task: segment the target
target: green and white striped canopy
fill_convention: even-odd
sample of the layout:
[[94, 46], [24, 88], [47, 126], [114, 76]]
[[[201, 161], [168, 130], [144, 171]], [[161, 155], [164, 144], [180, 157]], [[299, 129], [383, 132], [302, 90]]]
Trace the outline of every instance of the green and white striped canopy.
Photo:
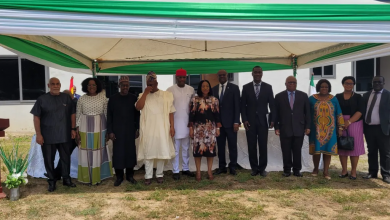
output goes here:
[[153, 70], [160, 74], [173, 74], [177, 68], [184, 68], [191, 74], [203, 74], [214, 73], [221, 69], [225, 69], [229, 72], [246, 72], [256, 65], [260, 65], [265, 70], [292, 69], [293, 63], [297, 64], [298, 68], [305, 68], [369, 58], [390, 55], [390, 5], [386, 1], [364, 0], [330, 0], [324, 1], [302, 0], [200, 0], [140, 1], [118, 0], [0, 0], [0, 45], [22, 56], [47, 65], [67, 71], [89, 73], [96, 68], [100, 73], [133, 74], [143, 74]]

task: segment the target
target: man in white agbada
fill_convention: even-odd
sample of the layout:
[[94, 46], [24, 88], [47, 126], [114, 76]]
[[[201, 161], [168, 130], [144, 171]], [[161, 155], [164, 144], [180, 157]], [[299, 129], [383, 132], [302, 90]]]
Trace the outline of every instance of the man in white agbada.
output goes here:
[[144, 160], [145, 168], [145, 185], [150, 185], [153, 177], [153, 170], [154, 164], [156, 161], [156, 177], [158, 183], [163, 183], [163, 170], [165, 161], [175, 157], [175, 153], [173, 143], [173, 138], [175, 134], [174, 119], [173, 113], [176, 111], [173, 102], [173, 96], [171, 92], [167, 91], [162, 91], [158, 89], [157, 75], [151, 71], [146, 75], [147, 87], [143, 93], [139, 94], [138, 100], [135, 105], [137, 110], [141, 111], [140, 123], [140, 127], [139, 131], [140, 135], [138, 154], [138, 160]]
[[178, 69], [176, 72], [176, 84], [166, 90], [172, 92], [174, 99], [174, 106], [176, 110], [174, 114], [175, 131], [175, 157], [172, 161], [173, 169], [173, 180], [180, 180], [179, 168], [180, 154], [180, 148], [182, 148], [182, 174], [190, 177], [194, 177], [195, 175], [189, 171], [189, 148], [190, 142], [188, 125], [190, 108], [189, 105], [191, 99], [194, 95], [194, 90], [192, 87], [185, 84], [187, 76], [186, 70], [182, 69]]

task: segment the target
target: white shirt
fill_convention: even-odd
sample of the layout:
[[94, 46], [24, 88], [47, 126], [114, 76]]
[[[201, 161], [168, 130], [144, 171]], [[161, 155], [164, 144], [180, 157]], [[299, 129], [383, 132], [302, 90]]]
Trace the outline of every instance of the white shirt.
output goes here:
[[173, 103], [176, 110], [174, 114], [175, 137], [175, 139], [180, 139], [189, 137], [189, 130], [188, 125], [190, 109], [190, 103], [191, 99], [194, 95], [194, 89], [190, 86], [186, 85], [182, 88], [175, 84], [167, 89], [167, 91], [169, 91], [173, 94], [174, 98], [174, 103]]
[[228, 82], [226, 82], [223, 84], [219, 84], [219, 90], [218, 94], [220, 98], [220, 96], [222, 91], [222, 85], [224, 86], [223, 89], [224, 89], [224, 93], [225, 93]]
[[[379, 92], [377, 95], [377, 99], [373, 108], [371, 118], [371, 123], [368, 124], [371, 125], [380, 125], [379, 109], [381, 98], [381, 94], [382, 96], [383, 88], [381, 91], [377, 91]], [[366, 120], [367, 118], [368, 112], [371, 105], [372, 100], [375, 94], [375, 92], [373, 89], [372, 92], [370, 95], [368, 102], [365, 118], [366, 116]]]

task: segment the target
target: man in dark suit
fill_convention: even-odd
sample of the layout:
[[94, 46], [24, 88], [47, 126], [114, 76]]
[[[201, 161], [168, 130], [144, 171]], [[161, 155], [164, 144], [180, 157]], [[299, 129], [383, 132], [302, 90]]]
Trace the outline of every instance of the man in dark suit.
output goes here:
[[229, 164], [230, 174], [236, 175], [237, 153], [237, 133], [239, 129], [240, 121], [240, 94], [239, 87], [236, 85], [228, 82], [227, 73], [225, 70], [218, 71], [219, 84], [212, 88], [213, 95], [219, 99], [219, 110], [220, 118], [222, 125], [220, 129], [220, 135], [217, 139], [218, 152], [219, 164], [219, 169], [213, 174], [218, 175], [223, 173], [227, 173], [225, 152], [226, 138], [228, 142], [229, 156], [230, 162]]
[[379, 169], [378, 164], [378, 149], [380, 156], [380, 164], [383, 181], [390, 184], [390, 137], [389, 133], [390, 127], [390, 91], [383, 89], [385, 82], [384, 76], [375, 76], [372, 81], [373, 90], [368, 92], [363, 95], [363, 100], [367, 107], [364, 117], [364, 132], [367, 144], [368, 153], [369, 173], [362, 178], [368, 179], [373, 178], [377, 178], [377, 174]]
[[[264, 177], [267, 175], [266, 169], [267, 163], [267, 150], [268, 128], [273, 128], [274, 124], [274, 118], [273, 113], [275, 110], [274, 99], [272, 86], [266, 83], [261, 81], [263, 75], [263, 71], [261, 67], [255, 66], [252, 71], [253, 81], [243, 86], [241, 101], [241, 114], [245, 129], [246, 129], [246, 133], [248, 145], [249, 160], [252, 171], [251, 175], [255, 176], [259, 174]], [[269, 125], [267, 121], [268, 107], [270, 108]], [[257, 153], [257, 142], [259, 146], [259, 160]]]
[[301, 162], [301, 151], [304, 139], [304, 134], [308, 135], [310, 132], [310, 122], [311, 124], [309, 99], [306, 93], [296, 90], [297, 82], [296, 78], [293, 75], [286, 78], [286, 90], [279, 93], [275, 96], [275, 134], [280, 136], [280, 140], [283, 158], [284, 171], [283, 176], [288, 177], [291, 175], [291, 168], [293, 168], [293, 175], [299, 177], [303, 176], [300, 172], [302, 167]]

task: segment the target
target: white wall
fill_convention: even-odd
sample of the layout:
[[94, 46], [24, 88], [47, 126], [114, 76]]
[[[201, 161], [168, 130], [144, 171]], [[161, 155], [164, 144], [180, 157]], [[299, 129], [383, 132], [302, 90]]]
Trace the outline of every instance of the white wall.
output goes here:
[[6, 128], [6, 134], [7, 132], [18, 133], [30, 133], [34, 132], [33, 121], [33, 117], [30, 113], [34, 103], [31, 103], [27, 104], [17, 104], [1, 105], [0, 108], [0, 118], [6, 118], [10, 120], [10, 126], [7, 130]]
[[168, 89], [168, 88], [174, 84], [175, 84], [174, 76], [172, 75], [157, 75], [158, 87], [159, 89], [164, 91]]
[[[272, 85], [274, 94], [276, 94], [284, 90], [285, 90], [285, 79], [289, 76], [293, 75], [293, 70], [278, 70], [276, 71], [264, 71], [262, 81]], [[336, 64], [336, 78], [332, 79], [328, 79], [332, 86], [332, 90], [331, 94], [335, 95], [335, 94], [343, 92], [343, 88], [341, 84], [341, 81], [343, 77], [352, 75], [352, 67], [351, 63]], [[310, 69], [298, 69], [297, 74], [297, 89], [307, 93], [309, 88], [310, 78]], [[243, 86], [253, 80], [251, 72], [244, 72], [239, 74], [239, 85], [241, 91]], [[315, 85], [319, 80], [315, 80]]]

